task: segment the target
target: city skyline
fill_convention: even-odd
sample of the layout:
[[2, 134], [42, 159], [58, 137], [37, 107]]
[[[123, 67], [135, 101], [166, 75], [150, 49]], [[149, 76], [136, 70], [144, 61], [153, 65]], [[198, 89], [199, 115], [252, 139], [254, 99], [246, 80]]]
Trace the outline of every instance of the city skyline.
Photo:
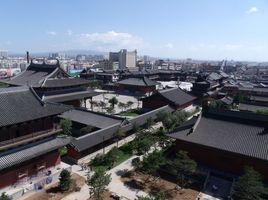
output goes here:
[[229, 59], [251, 61], [268, 61], [268, 28], [264, 25], [268, 18], [268, 3], [263, 0], [255, 1], [231, 1], [217, 2], [209, 0], [203, 1], [145, 1], [98, 1], [94, 2], [84, 1], [67, 2], [59, 1], [41, 1], [37, 2], [30, 0], [25, 3], [16, 0], [1, 3], [0, 17], [6, 21], [1, 25], [0, 40], [0, 48], [15, 53], [22, 53], [27, 50], [31, 52], [49, 52], [76, 49], [94, 50], [103, 52], [116, 51], [125, 48], [131, 50], [137, 49], [139, 54], [159, 57], [205, 59], [214, 60]]

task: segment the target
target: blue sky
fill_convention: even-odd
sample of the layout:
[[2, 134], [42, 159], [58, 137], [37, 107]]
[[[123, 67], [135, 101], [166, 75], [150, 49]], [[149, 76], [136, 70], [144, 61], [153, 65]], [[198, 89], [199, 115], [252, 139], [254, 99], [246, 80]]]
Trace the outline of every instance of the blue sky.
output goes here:
[[215, 59], [224, 59], [268, 61], [268, 1], [263, 0], [148, 0], [7, 0], [0, 3], [0, 49], [5, 49], [11, 52], [23, 52], [27, 50], [34, 52], [58, 51], [72, 49], [81, 49], [105, 51], [116, 51], [122, 48], [137, 49], [139, 54], [145, 54], [153, 56], [176, 58]]

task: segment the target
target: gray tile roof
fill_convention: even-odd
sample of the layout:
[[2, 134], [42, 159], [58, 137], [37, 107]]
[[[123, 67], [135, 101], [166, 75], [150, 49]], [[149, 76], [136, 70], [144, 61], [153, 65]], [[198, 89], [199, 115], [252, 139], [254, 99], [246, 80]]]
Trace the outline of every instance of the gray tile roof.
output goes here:
[[252, 96], [251, 95], [250, 100], [255, 101], [264, 102], [268, 102], [268, 97], [262, 96]]
[[153, 81], [146, 77], [141, 77], [143, 78], [130, 78], [119, 81], [117, 82], [120, 84], [127, 85], [142, 86], [153, 86], [158, 85], [158, 83], [154, 81]]
[[43, 87], [53, 88], [56, 87], [63, 87], [70, 86], [83, 85], [91, 83], [89, 82], [91, 81], [84, 79], [80, 78], [76, 78], [68, 77], [70, 78], [53, 79], [47, 79], [42, 86]]
[[41, 118], [43, 117], [57, 115], [70, 109], [70, 107], [65, 105], [58, 104], [52, 103], [46, 103], [42, 102], [32, 89], [27, 87], [10, 87], [8, 88], [4, 88], [0, 89], [0, 127], [28, 121]]
[[99, 93], [89, 89], [84, 91], [71, 92], [62, 94], [48, 95], [47, 95], [42, 98], [44, 101], [53, 102], [63, 102], [70, 101], [74, 100], [87, 98], [95, 96], [99, 94]]
[[154, 119], [156, 118], [156, 114], [162, 111], [172, 112], [174, 110], [168, 106], [165, 106], [158, 109], [149, 112], [138, 116], [129, 120], [130, 121], [123, 120], [119, 123], [109, 124], [111, 125], [104, 128], [77, 138], [73, 138], [72, 142], [71, 140], [71, 145], [75, 147], [78, 151], [82, 151], [92, 147], [101, 143], [104, 141], [108, 140], [113, 138], [114, 134], [115, 131], [119, 128], [126, 132], [131, 130], [134, 123], [135, 124], [139, 126], [140, 126], [145, 124], [148, 118], [152, 118]]
[[23, 72], [12, 78], [8, 81], [4, 81], [7, 83], [11, 85], [15, 85], [20, 86], [26, 85], [30, 86], [39, 87], [41, 86], [43, 82], [46, 78], [48, 76], [52, 73], [57, 69], [58, 65], [54, 65], [38, 64], [31, 63], [29, 67]]
[[268, 110], [268, 106], [261, 106], [249, 104], [241, 103], [239, 105], [239, 110], [247, 111], [251, 111], [254, 112], [258, 110]]
[[20, 164], [28, 160], [33, 159], [39, 156], [57, 149], [68, 144], [70, 142], [70, 138], [64, 137], [59, 137], [57, 138], [50, 138], [23, 146], [24, 147], [21, 147], [0, 153], [0, 171], [9, 167]]
[[123, 118], [115, 117], [108, 115], [103, 114], [89, 111], [83, 110], [73, 109], [75, 110], [71, 110], [64, 113], [59, 116], [61, 118], [67, 118], [75, 122], [99, 128], [106, 128], [117, 124], [118, 125], [124, 120]]
[[191, 128], [188, 128], [172, 132], [169, 136], [176, 139], [205, 146], [225, 151], [240, 154], [251, 157], [260, 158], [258, 159], [268, 160], [268, 136], [267, 127], [265, 128], [265, 123], [261, 123], [264, 125], [254, 125], [248, 124], [245, 119], [243, 124], [240, 120], [238, 123], [235, 119], [229, 118], [229, 120], [225, 120], [213, 117], [214, 116], [202, 116], [200, 120], [197, 123], [194, 131], [191, 131]]
[[[62, 70], [58, 64], [45, 64], [47, 63], [39, 64], [31, 63], [27, 69], [21, 73], [14, 77], [9, 80], [2, 81], [10, 85], [21, 86], [27, 86], [38, 87], [51, 88], [60, 87], [75, 86], [84, 85], [89, 83], [89, 81], [81, 78], [76, 78], [70, 77], [67, 73]], [[60, 78], [56, 76], [58, 73], [61, 74]]]
[[158, 93], [169, 101], [172, 102], [177, 105], [182, 105], [193, 101], [197, 98], [191, 95], [179, 88], [170, 88], [172, 89], [168, 89], [160, 91]]
[[233, 103], [233, 98], [226, 96], [220, 99], [220, 101], [226, 105], [229, 105]]

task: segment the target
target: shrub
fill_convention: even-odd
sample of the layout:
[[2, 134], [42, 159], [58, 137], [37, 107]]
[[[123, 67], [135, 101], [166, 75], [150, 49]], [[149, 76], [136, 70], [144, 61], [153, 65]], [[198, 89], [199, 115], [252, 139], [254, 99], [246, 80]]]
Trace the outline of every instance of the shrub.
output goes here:
[[70, 172], [67, 170], [65, 169], [61, 171], [59, 179], [60, 181], [59, 186], [62, 191], [68, 191], [70, 188], [72, 181]]
[[141, 161], [139, 157], [135, 157], [137, 158], [132, 159], [132, 163], [133, 167], [138, 168], [141, 166]]

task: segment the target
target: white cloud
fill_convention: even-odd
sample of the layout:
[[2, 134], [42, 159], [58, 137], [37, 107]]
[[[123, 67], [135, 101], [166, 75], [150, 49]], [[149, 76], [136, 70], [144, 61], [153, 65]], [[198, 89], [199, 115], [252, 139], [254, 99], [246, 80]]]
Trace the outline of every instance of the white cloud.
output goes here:
[[68, 31], [67, 29], [67, 35], [70, 36], [73, 34], [73, 31], [69, 29]]
[[167, 48], [168, 48], [172, 49], [174, 46], [172, 43], [168, 43], [164, 46]]
[[95, 48], [99, 50], [106, 50], [104, 51], [110, 50], [123, 49], [121, 48], [136, 49], [141, 48], [144, 46], [144, 42], [142, 38], [133, 35], [129, 33], [122, 32], [108, 31], [109, 32], [99, 33], [86, 33], [77, 35], [77, 39], [80, 45], [90, 48]]
[[238, 50], [242, 48], [244, 46], [240, 44], [226, 44], [223, 46], [223, 50], [232, 51]]
[[257, 7], [254, 6], [250, 8], [245, 12], [248, 14], [250, 14], [255, 13], [259, 11]]
[[53, 36], [57, 35], [58, 34], [54, 31], [47, 31], [46, 34]]

